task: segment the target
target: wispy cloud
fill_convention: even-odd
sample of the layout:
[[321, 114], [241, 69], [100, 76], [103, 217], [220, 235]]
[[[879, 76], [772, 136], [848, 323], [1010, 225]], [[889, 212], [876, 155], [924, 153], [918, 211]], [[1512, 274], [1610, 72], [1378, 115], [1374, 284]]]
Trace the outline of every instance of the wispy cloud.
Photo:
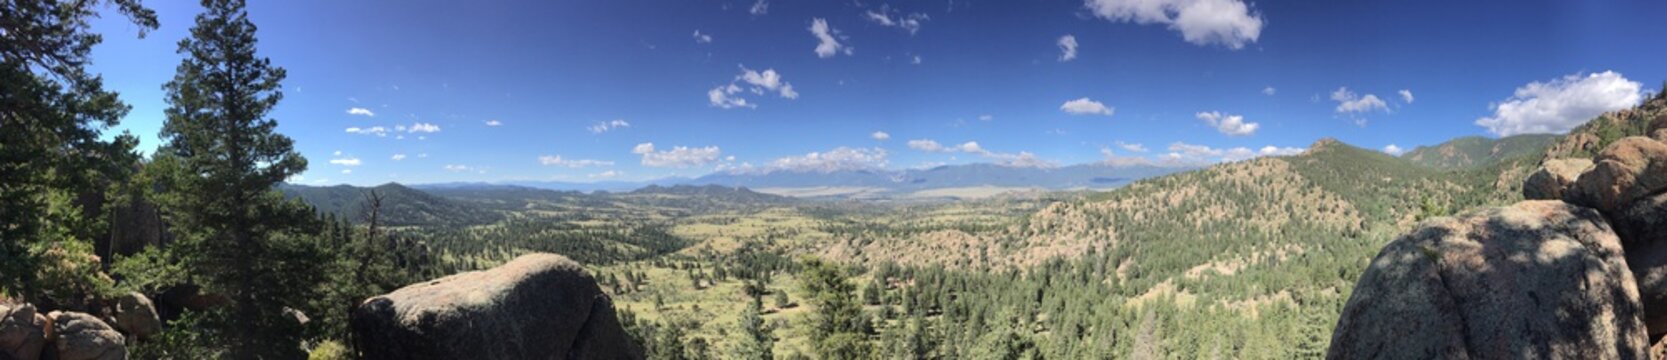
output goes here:
[[906, 31], [912, 35], [919, 31], [923, 22], [930, 19], [929, 15], [922, 13], [912, 13], [904, 15], [889, 7], [889, 5], [882, 4], [879, 11], [869, 10], [865, 12], [865, 17], [871, 21], [882, 26], [891, 27], [895, 27]]
[[615, 163], [611, 161], [584, 159], [565, 159], [560, 155], [545, 155], [538, 158], [540, 164], [547, 166], [561, 166], [571, 168], [579, 168], [603, 166], [611, 166]]
[[836, 29], [831, 27], [825, 19], [821, 18], [813, 18], [812, 24], [808, 29], [818, 41], [817, 45], [814, 49], [814, 53], [820, 58], [831, 58], [838, 54], [842, 53], [848, 56], [854, 54], [854, 48], [840, 41], [847, 39]]
[[588, 131], [594, 134], [601, 134], [616, 129], [632, 127], [630, 123], [622, 119], [613, 119], [615, 120], [602, 121], [587, 127]]
[[334, 158], [328, 161], [329, 164], [350, 167], [354, 167], [362, 165], [362, 161], [355, 157], [337, 157], [339, 158]]
[[486, 120], [484, 123], [486, 126], [493, 127], [501, 126], [503, 122], [493, 119], [495, 120]]
[[1057, 45], [1060, 49], [1061, 53], [1057, 60], [1061, 62], [1067, 62], [1073, 60], [1077, 57], [1078, 47], [1078, 43], [1076, 39], [1073, 35], [1068, 34], [1059, 38], [1056, 42]]
[[354, 115], [364, 116], [369, 117], [373, 117], [375, 116], [374, 112], [366, 108], [356, 107], [352, 107], [346, 111], [347, 114]]
[[1403, 99], [1404, 103], [1409, 104], [1413, 103], [1415, 99], [1412, 92], [1407, 89], [1401, 89], [1398, 93]]
[[697, 44], [707, 44], [713, 42], [713, 37], [709, 34], [702, 33], [699, 29], [696, 29], [692, 36]]

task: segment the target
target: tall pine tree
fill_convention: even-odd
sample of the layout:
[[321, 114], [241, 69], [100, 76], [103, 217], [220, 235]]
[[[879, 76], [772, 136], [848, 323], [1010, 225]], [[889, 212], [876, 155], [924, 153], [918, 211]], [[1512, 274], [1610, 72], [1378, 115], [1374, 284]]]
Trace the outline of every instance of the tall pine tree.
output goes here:
[[[86, 72], [92, 47], [102, 41], [101, 35], [91, 32], [89, 21], [105, 1], [0, 1], [0, 204], [5, 204], [0, 213], [0, 292], [36, 302], [60, 299], [41, 299], [42, 292], [53, 292], [52, 283], [53, 253], [62, 261], [90, 258], [90, 238], [101, 230], [95, 205], [81, 199], [98, 199], [104, 187], [124, 176], [137, 158], [131, 150], [138, 140], [125, 134], [110, 141], [102, 140], [102, 130], [115, 125], [130, 110], [114, 93], [103, 90], [100, 76]], [[137, 0], [115, 0], [118, 9], [140, 27], [140, 36], [157, 27], [156, 15]], [[89, 279], [69, 278], [70, 284], [86, 284]]]
[[284, 199], [274, 186], [305, 169], [308, 162], [293, 150], [291, 139], [275, 132], [277, 122], [267, 116], [282, 98], [280, 82], [286, 77], [284, 69], [272, 66], [269, 59], [256, 56], [256, 28], [247, 17], [244, 0], [203, 0], [204, 10], [197, 18], [190, 37], [179, 42], [178, 52], [185, 56], [173, 80], [164, 85], [169, 106], [161, 135], [166, 143], [155, 161], [178, 170], [165, 186], [169, 189], [164, 201], [171, 224], [180, 230], [181, 257], [208, 291], [229, 297], [231, 305], [209, 313], [208, 328], [234, 358], [287, 358], [299, 356], [300, 326], [293, 313], [312, 297], [322, 279], [321, 270], [328, 262], [317, 235], [318, 225], [309, 208]]

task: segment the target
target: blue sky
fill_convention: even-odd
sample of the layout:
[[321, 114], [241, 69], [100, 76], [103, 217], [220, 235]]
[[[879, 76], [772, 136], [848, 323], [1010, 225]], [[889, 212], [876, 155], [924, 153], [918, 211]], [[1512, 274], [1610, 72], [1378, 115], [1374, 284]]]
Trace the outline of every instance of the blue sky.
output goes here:
[[[310, 161], [310, 171], [294, 181], [307, 184], [535, 180], [577, 181], [634, 180], [734, 171], [893, 169], [975, 162], [1047, 167], [1094, 162], [1218, 161], [1298, 151], [1320, 137], [1334, 137], [1361, 147], [1409, 149], [1461, 136], [1563, 131], [1598, 112], [1631, 105], [1667, 80], [1665, 3], [1654, 1], [1253, 1], [1229, 0], [870, 1], [327, 1], [253, 2], [250, 17], [259, 27], [260, 53], [288, 70], [284, 100], [272, 115]], [[118, 129], [140, 135], [145, 152], [155, 147], [165, 105], [161, 89], [179, 62], [174, 43], [185, 36], [199, 7], [190, 1], [150, 1], [163, 25], [144, 40], [118, 15], [94, 22], [107, 41], [94, 50], [94, 70], [134, 108]]]

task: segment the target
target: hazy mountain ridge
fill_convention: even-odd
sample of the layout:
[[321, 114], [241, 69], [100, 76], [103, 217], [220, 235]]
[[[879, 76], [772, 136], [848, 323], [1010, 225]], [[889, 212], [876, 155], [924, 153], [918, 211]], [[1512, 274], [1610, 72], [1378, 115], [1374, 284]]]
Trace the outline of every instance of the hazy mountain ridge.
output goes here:
[[1419, 165], [1448, 169], [1490, 165], [1506, 159], [1542, 153], [1551, 143], [1559, 139], [1561, 135], [1545, 134], [1525, 134], [1494, 139], [1480, 136], [1472, 136], [1457, 138], [1435, 145], [1418, 147], [1406, 153], [1401, 157]]

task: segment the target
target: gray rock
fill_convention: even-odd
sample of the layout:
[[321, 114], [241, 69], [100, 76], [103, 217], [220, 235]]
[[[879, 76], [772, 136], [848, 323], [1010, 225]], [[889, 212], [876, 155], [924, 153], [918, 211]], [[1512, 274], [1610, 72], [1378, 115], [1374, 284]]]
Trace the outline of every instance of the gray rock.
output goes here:
[[1667, 194], [1660, 194], [1633, 202], [1625, 211], [1608, 217], [1620, 237], [1626, 250], [1628, 263], [1633, 272], [1645, 311], [1645, 320], [1653, 339], [1667, 334]]
[[1434, 218], [1386, 246], [1362, 275], [1340, 317], [1327, 359], [1389, 358], [1394, 359], [1463, 358], [1509, 359], [1530, 358], [1644, 359], [1650, 346], [1642, 318], [1642, 306], [1618, 238], [1597, 211], [1554, 201], [1526, 201], [1507, 207], [1482, 209], [1451, 218]]
[[162, 323], [153, 304], [149, 298], [136, 292], [121, 296], [117, 299], [114, 320], [114, 326], [127, 334], [139, 340], [146, 339], [162, 331]]
[[1530, 174], [1524, 182], [1523, 191], [1525, 198], [1529, 200], [1552, 200], [1561, 199], [1565, 190], [1587, 169], [1593, 165], [1592, 159], [1572, 158], [1570, 159], [1548, 159], [1534, 173]]
[[10, 304], [0, 303], [0, 358], [33, 360], [39, 357], [46, 343], [46, 318], [37, 312], [34, 306], [30, 304]]
[[92, 315], [76, 312], [54, 312], [48, 315], [52, 323], [50, 334], [58, 360], [124, 360], [128, 357], [124, 336], [116, 330]]
[[405, 287], [388, 294], [365, 300], [352, 314], [351, 325], [366, 359], [640, 359], [644, 356], [638, 345], [631, 341], [617, 320], [609, 298], [579, 264], [556, 254], [528, 254], [491, 270], [458, 274]]

